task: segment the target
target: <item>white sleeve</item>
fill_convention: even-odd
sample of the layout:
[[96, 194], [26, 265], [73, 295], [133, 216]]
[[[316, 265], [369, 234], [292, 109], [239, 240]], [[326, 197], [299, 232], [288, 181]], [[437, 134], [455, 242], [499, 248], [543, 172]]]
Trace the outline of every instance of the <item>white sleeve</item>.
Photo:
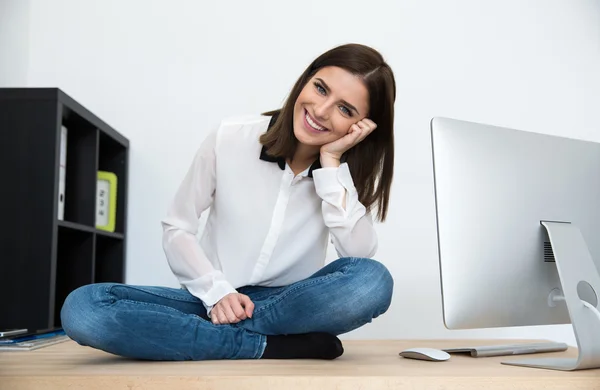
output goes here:
[[[333, 242], [339, 257], [358, 257], [371, 258], [377, 251], [378, 241], [371, 215], [367, 212], [365, 206], [358, 200], [358, 194], [353, 182], [347, 163], [342, 163], [338, 168], [330, 167], [313, 170], [313, 176], [316, 192], [323, 199], [322, 211], [325, 224], [329, 227]], [[345, 194], [345, 208], [342, 206]]]
[[192, 164], [177, 191], [165, 218], [161, 221], [163, 229], [163, 248], [170, 267], [180, 283], [193, 295], [200, 299], [203, 303], [209, 316], [212, 308], [219, 300], [228, 294], [237, 292], [226, 279], [223, 273], [213, 267], [201, 248], [196, 236], [198, 230], [200, 214], [210, 207], [214, 198], [215, 186], [215, 154], [216, 130], [208, 136], [195, 154]]

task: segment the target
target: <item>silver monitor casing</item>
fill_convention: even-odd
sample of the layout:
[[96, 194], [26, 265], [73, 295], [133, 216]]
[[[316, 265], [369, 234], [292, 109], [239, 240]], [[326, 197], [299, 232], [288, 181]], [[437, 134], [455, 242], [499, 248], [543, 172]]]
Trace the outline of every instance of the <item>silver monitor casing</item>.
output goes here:
[[[600, 321], [595, 320], [592, 306], [599, 307], [595, 291], [600, 294], [599, 264], [600, 260], [600, 144], [591, 142], [535, 133], [440, 117], [431, 120], [431, 128], [440, 273], [441, 277], [444, 326], [450, 329], [466, 329], [573, 323], [574, 310], [584, 310], [597, 328], [598, 339], [587, 343], [600, 344]], [[588, 287], [579, 285], [581, 269], [593, 279]], [[554, 259], [558, 244], [566, 254], [566, 258]], [[593, 365], [599, 364], [600, 350], [592, 350]], [[570, 270], [559, 275], [555, 259]], [[583, 308], [577, 295], [582, 296], [594, 304]], [[571, 261], [569, 253], [582, 254], [577, 261]], [[579, 344], [583, 332], [575, 329]], [[549, 229], [555, 229], [554, 239], [549, 238]], [[567, 273], [569, 278], [566, 292], [564, 286]], [[568, 366], [544, 368], [573, 369]]]

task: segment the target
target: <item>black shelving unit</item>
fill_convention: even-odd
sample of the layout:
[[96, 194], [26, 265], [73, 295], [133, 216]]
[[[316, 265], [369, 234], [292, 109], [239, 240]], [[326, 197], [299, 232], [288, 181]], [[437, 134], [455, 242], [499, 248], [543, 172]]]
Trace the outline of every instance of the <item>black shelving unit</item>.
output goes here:
[[[32, 330], [60, 327], [60, 311], [68, 293], [82, 285], [103, 282], [123, 282], [125, 278], [129, 141], [115, 130], [58, 88], [0, 88], [0, 155], [2, 159], [0, 197], [0, 329], [25, 328]], [[117, 177], [117, 204], [115, 233], [95, 228], [97, 174], [99, 170], [114, 172]], [[63, 125], [68, 128], [64, 218], [58, 219], [59, 162], [61, 129]]]

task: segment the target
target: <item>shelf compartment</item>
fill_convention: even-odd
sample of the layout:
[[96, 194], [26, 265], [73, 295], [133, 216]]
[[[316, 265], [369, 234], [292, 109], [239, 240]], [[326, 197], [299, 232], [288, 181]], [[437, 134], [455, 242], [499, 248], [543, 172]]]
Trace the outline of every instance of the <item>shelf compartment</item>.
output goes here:
[[67, 128], [67, 145], [65, 195], [64, 221], [74, 222], [93, 227], [95, 226], [95, 199], [99, 134], [96, 127], [74, 111], [62, 105], [62, 125]]
[[95, 273], [95, 283], [110, 282], [120, 283], [124, 282], [125, 264], [124, 260], [125, 256], [125, 249], [124, 240], [109, 236], [103, 235], [96, 235], [96, 250]]
[[116, 216], [115, 233], [125, 233], [125, 216], [127, 184], [127, 149], [125, 145], [105, 133], [99, 133], [99, 139], [98, 162], [98, 170], [110, 172], [114, 173], [117, 177]]
[[95, 235], [91, 232], [71, 228], [59, 225], [58, 232], [56, 281], [55, 292], [54, 326], [60, 326], [60, 312], [64, 302], [69, 293], [79, 287], [85, 285], [92, 283], [94, 279], [94, 261]]

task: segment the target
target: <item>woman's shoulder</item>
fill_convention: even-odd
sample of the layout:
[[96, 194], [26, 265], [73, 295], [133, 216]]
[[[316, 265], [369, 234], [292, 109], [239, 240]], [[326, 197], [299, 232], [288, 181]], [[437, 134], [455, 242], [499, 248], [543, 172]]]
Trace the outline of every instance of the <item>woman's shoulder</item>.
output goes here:
[[221, 122], [216, 135], [216, 142], [217, 146], [226, 144], [229, 148], [235, 144], [244, 145], [250, 145], [253, 147], [258, 145], [258, 138], [268, 127], [271, 117], [263, 115], [245, 115], [241, 116], [235, 116], [224, 118]]
[[250, 114], [248, 115], [241, 115], [228, 117], [224, 118], [221, 122], [221, 127], [229, 127], [250, 126], [255, 125], [259, 126], [269, 122], [271, 117], [259, 114]]
[[253, 140], [268, 128], [269, 122], [271, 117], [262, 115], [245, 115], [243, 116], [234, 116], [223, 119], [220, 124], [218, 131], [217, 140], [224, 140], [229, 141], [232, 137], [238, 139], [242, 140], [244, 139]]

